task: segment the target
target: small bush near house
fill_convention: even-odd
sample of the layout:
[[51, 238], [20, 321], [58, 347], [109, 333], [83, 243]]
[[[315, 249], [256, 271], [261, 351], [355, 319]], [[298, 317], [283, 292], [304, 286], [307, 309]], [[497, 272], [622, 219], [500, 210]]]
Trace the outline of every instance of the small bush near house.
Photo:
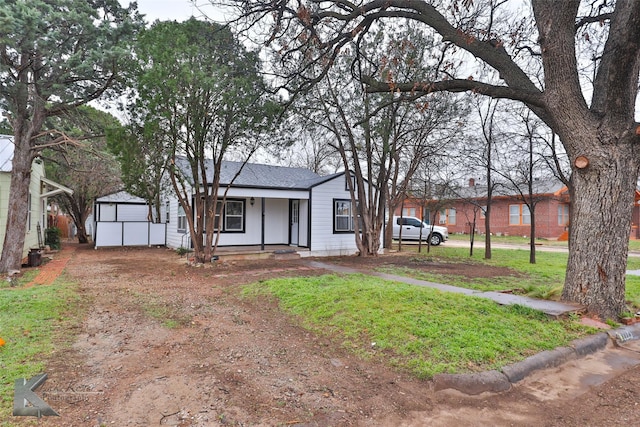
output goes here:
[[182, 246], [176, 249], [176, 253], [180, 256], [182, 256], [192, 251], [188, 248], [182, 247]]
[[51, 227], [46, 229], [45, 234], [45, 245], [48, 245], [52, 249], [61, 249], [61, 230], [56, 227]]

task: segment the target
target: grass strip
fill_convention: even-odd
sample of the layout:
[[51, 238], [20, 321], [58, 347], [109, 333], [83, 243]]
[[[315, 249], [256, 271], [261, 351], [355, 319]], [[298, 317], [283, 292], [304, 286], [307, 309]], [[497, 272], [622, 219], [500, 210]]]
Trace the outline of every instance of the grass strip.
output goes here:
[[343, 276], [327, 275], [316, 277], [274, 279], [245, 286], [243, 293], [248, 296], [269, 295], [277, 298], [282, 309], [300, 319], [301, 325], [316, 333], [336, 337], [344, 347], [364, 358], [380, 358], [388, 364], [407, 369], [420, 378], [429, 378], [438, 373], [456, 373], [475, 372], [498, 368], [523, 359], [540, 351], [567, 344], [572, 340], [594, 331], [571, 320], [551, 320], [543, 313], [520, 306], [500, 306], [490, 300], [448, 293], [385, 280], [369, 276], [356, 274]]
[[[490, 291], [514, 289], [522, 290], [528, 296], [535, 298], [556, 300], [560, 298], [564, 282], [568, 253], [536, 251], [536, 264], [529, 264], [529, 251], [520, 249], [492, 249], [492, 259], [484, 260], [484, 252], [476, 247], [473, 257], [469, 257], [469, 248], [443, 247], [432, 247], [429, 253], [424, 252], [415, 254], [416, 265], [423, 268], [390, 267], [386, 266], [375, 269], [382, 272], [482, 291]], [[428, 264], [437, 262], [458, 263], [468, 264], [472, 263], [500, 267], [506, 267], [514, 271], [514, 276], [499, 276], [488, 278], [472, 278], [462, 275], [449, 274], [445, 275], [429, 272]], [[628, 275], [626, 279], [627, 300], [631, 306], [640, 309], [640, 276]], [[629, 257], [627, 270], [640, 270], [640, 257]]]
[[[69, 337], [64, 337], [64, 332], [70, 329], [69, 323], [75, 323], [79, 320], [73, 316], [79, 305], [80, 299], [76, 292], [77, 286], [60, 276], [52, 285], [46, 286], [0, 288], [0, 337], [6, 342], [0, 349], [0, 420], [10, 420], [13, 409], [13, 396], [15, 379], [28, 378], [45, 371], [44, 360], [54, 351], [54, 344], [64, 343]], [[1, 421], [0, 425], [6, 426], [9, 421]]]

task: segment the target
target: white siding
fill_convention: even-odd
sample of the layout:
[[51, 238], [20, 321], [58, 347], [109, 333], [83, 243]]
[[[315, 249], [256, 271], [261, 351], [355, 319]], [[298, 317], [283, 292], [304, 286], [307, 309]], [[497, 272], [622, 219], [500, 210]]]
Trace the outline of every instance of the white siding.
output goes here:
[[176, 197], [172, 197], [170, 200], [170, 220], [167, 226], [166, 246], [173, 248], [178, 248], [182, 246], [186, 247], [190, 247], [190, 238], [188, 229], [183, 231], [178, 231], [178, 211], [179, 203]]
[[122, 224], [123, 230], [122, 234], [123, 238], [123, 245], [126, 246], [149, 245], [149, 222], [123, 222]]
[[[218, 246], [230, 246], [253, 245], [260, 244], [261, 237], [260, 224], [260, 209], [261, 203], [259, 198], [255, 198], [253, 207], [250, 203], [250, 198], [245, 199], [235, 198], [231, 198], [233, 200], [244, 200], [244, 232], [221, 232], [220, 235]], [[230, 197], [227, 197], [228, 201]]]
[[116, 204], [115, 203], [111, 204], [98, 204], [97, 207], [98, 212], [97, 215], [97, 220], [100, 222], [107, 222], [116, 221]]
[[[46, 224], [41, 223], [43, 215], [42, 208], [43, 204], [40, 196], [42, 193], [42, 189], [41, 178], [44, 177], [44, 166], [41, 160], [32, 162], [30, 183], [29, 187], [30, 199], [30, 214], [31, 228], [27, 223], [25, 241], [23, 249], [23, 256], [27, 256], [29, 248], [38, 248], [40, 243], [38, 238], [37, 225], [40, 224], [42, 233], [44, 233], [46, 226]], [[41, 237], [42, 242], [44, 245], [44, 235], [42, 234]]]
[[[278, 199], [308, 199], [309, 194], [307, 190], [270, 189], [242, 188], [230, 188], [227, 195], [228, 198], [245, 198], [256, 197], [256, 205], [259, 197]], [[225, 191], [221, 188], [220, 192], [221, 194]]]
[[117, 221], [147, 221], [148, 209], [147, 205], [129, 204], [117, 204]]
[[300, 200], [299, 209], [299, 241], [298, 245], [302, 247], [308, 247], [308, 238], [309, 216], [309, 200]]
[[96, 225], [96, 232], [95, 241], [96, 247], [105, 246], [105, 247], [114, 246], [122, 246], [122, 223], [112, 222], [98, 222]]
[[352, 233], [334, 233], [333, 214], [333, 204], [335, 199], [350, 199], [349, 192], [345, 189], [345, 175], [339, 175], [333, 179], [317, 186], [312, 189], [311, 198], [312, 207], [311, 212], [311, 245], [310, 252], [306, 255], [350, 255], [357, 252], [357, 248], [355, 242], [355, 235]]
[[[224, 232], [220, 234], [219, 246], [238, 246], [261, 245], [261, 208], [262, 198], [254, 196], [253, 207], [250, 202], [251, 197], [243, 198], [228, 196], [227, 199], [238, 200], [244, 200], [245, 209], [244, 232]], [[266, 198], [265, 203], [265, 244], [288, 244], [289, 230], [289, 199], [276, 199]], [[178, 200], [173, 197], [170, 201], [170, 222], [167, 226], [167, 247], [179, 248], [181, 245], [190, 246], [189, 234], [187, 229], [186, 234], [177, 231]], [[254, 194], [262, 194], [260, 190], [254, 190]]]

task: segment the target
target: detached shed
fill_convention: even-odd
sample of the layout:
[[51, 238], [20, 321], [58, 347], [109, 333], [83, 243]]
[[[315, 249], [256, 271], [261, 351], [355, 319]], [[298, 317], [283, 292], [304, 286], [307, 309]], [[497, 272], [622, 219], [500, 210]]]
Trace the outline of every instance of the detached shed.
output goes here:
[[123, 191], [98, 198], [94, 206], [94, 237], [95, 247], [134, 246], [166, 245], [166, 224], [149, 221], [148, 216], [148, 206], [145, 200]]

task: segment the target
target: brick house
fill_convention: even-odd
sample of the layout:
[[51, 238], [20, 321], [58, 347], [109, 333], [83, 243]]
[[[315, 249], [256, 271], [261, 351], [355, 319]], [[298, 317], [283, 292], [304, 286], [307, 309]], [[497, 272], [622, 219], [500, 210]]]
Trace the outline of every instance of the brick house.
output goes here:
[[[533, 187], [535, 206], [536, 238], [566, 239], [569, 220], [569, 190], [560, 180], [551, 179], [549, 180], [535, 180]], [[476, 184], [474, 179], [469, 179], [469, 185], [458, 190], [456, 196], [447, 201], [444, 208], [439, 209], [435, 212], [436, 224], [447, 226], [450, 233], [461, 233], [468, 234], [471, 230], [475, 214], [475, 233], [485, 234], [485, 215], [487, 186]], [[495, 235], [513, 235], [529, 237], [531, 219], [529, 208], [519, 193], [507, 187], [500, 187], [493, 191], [491, 210], [491, 232]], [[396, 210], [395, 215], [412, 216], [421, 217], [423, 210], [425, 216], [433, 217], [434, 212], [428, 208], [436, 203], [430, 200], [425, 205], [421, 199], [410, 198], [405, 200], [402, 207]], [[636, 190], [632, 222], [631, 239], [640, 238], [638, 227], [640, 223], [640, 192]]]

